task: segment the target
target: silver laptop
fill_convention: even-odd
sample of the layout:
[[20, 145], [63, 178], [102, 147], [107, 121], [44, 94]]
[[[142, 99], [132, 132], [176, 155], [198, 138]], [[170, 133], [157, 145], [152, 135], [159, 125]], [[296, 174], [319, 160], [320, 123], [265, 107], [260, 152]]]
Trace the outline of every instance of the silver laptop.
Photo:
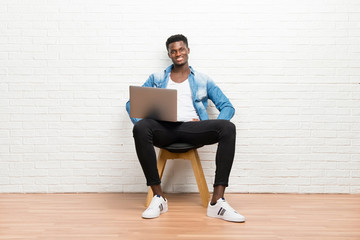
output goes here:
[[177, 90], [171, 89], [155, 88], [149, 87], [129, 86], [130, 96], [130, 116], [133, 118], [150, 118], [163, 121], [177, 122]]

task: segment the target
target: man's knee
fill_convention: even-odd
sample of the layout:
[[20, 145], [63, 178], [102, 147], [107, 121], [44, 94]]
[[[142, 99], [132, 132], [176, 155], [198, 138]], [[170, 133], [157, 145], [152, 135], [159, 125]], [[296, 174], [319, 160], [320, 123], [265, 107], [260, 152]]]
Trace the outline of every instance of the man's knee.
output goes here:
[[235, 124], [227, 120], [220, 120], [221, 122], [222, 133], [225, 135], [230, 136], [235, 136], [236, 134], [236, 128]]
[[143, 134], [147, 133], [151, 127], [150, 127], [151, 125], [149, 121], [150, 119], [144, 119], [135, 123], [134, 127], [133, 128], [133, 136], [136, 137]]

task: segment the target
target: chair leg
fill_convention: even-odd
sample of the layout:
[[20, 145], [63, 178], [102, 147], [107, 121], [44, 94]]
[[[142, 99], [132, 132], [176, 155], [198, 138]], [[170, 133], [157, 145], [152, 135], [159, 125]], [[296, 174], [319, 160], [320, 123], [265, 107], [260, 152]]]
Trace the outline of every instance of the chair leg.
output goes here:
[[[159, 155], [157, 163], [157, 166], [160, 179], [162, 179], [162, 177], [166, 163], [167, 159], [165, 152], [167, 150], [160, 149]], [[148, 207], [153, 197], [153, 192], [150, 186], [149, 189], [146, 200], [145, 205], [147, 207]]]
[[[160, 179], [161, 179], [163, 174], [167, 159], [187, 159], [191, 161], [192, 166], [198, 187], [201, 198], [202, 204], [206, 208], [210, 199], [210, 194], [207, 185], [198, 153], [196, 149], [193, 149], [185, 153], [172, 153], [164, 149], [160, 149], [157, 165]], [[153, 197], [153, 192], [150, 186], [146, 199], [145, 206], [148, 207]]]
[[207, 207], [209, 202], [210, 196], [210, 195], [206, 181], [203, 171], [202, 167], [198, 153], [196, 149], [193, 149], [192, 152], [191, 156], [189, 156], [192, 164], [192, 166], [197, 183], [201, 198], [202, 204], [205, 207]]

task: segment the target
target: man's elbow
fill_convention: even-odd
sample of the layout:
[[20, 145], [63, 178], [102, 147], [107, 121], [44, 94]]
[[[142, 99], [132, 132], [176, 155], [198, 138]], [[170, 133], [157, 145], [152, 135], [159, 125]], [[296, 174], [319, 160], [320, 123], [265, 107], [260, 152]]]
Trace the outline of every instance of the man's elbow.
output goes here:
[[234, 107], [230, 106], [224, 108], [220, 111], [220, 115], [219, 113], [218, 119], [230, 120], [234, 115], [235, 114], [235, 110]]

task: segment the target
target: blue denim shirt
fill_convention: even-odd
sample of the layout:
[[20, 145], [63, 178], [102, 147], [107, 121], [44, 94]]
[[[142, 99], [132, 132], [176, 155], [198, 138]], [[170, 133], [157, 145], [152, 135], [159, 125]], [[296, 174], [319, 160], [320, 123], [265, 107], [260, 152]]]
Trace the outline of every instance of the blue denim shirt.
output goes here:
[[[206, 75], [196, 71], [190, 66], [190, 73], [188, 79], [191, 88], [194, 107], [201, 121], [202, 120], [208, 120], [209, 118], [207, 112], [208, 98], [212, 101], [220, 112], [217, 119], [222, 119], [229, 120], [233, 117], [235, 110], [233, 106], [217, 85]], [[142, 86], [147, 87], [166, 88], [168, 83], [170, 74], [173, 67], [173, 65], [171, 65], [162, 72], [151, 74], [147, 80]], [[130, 117], [130, 100], [126, 104], [126, 109]], [[139, 118], [130, 118], [134, 124], [138, 121], [142, 119]]]

